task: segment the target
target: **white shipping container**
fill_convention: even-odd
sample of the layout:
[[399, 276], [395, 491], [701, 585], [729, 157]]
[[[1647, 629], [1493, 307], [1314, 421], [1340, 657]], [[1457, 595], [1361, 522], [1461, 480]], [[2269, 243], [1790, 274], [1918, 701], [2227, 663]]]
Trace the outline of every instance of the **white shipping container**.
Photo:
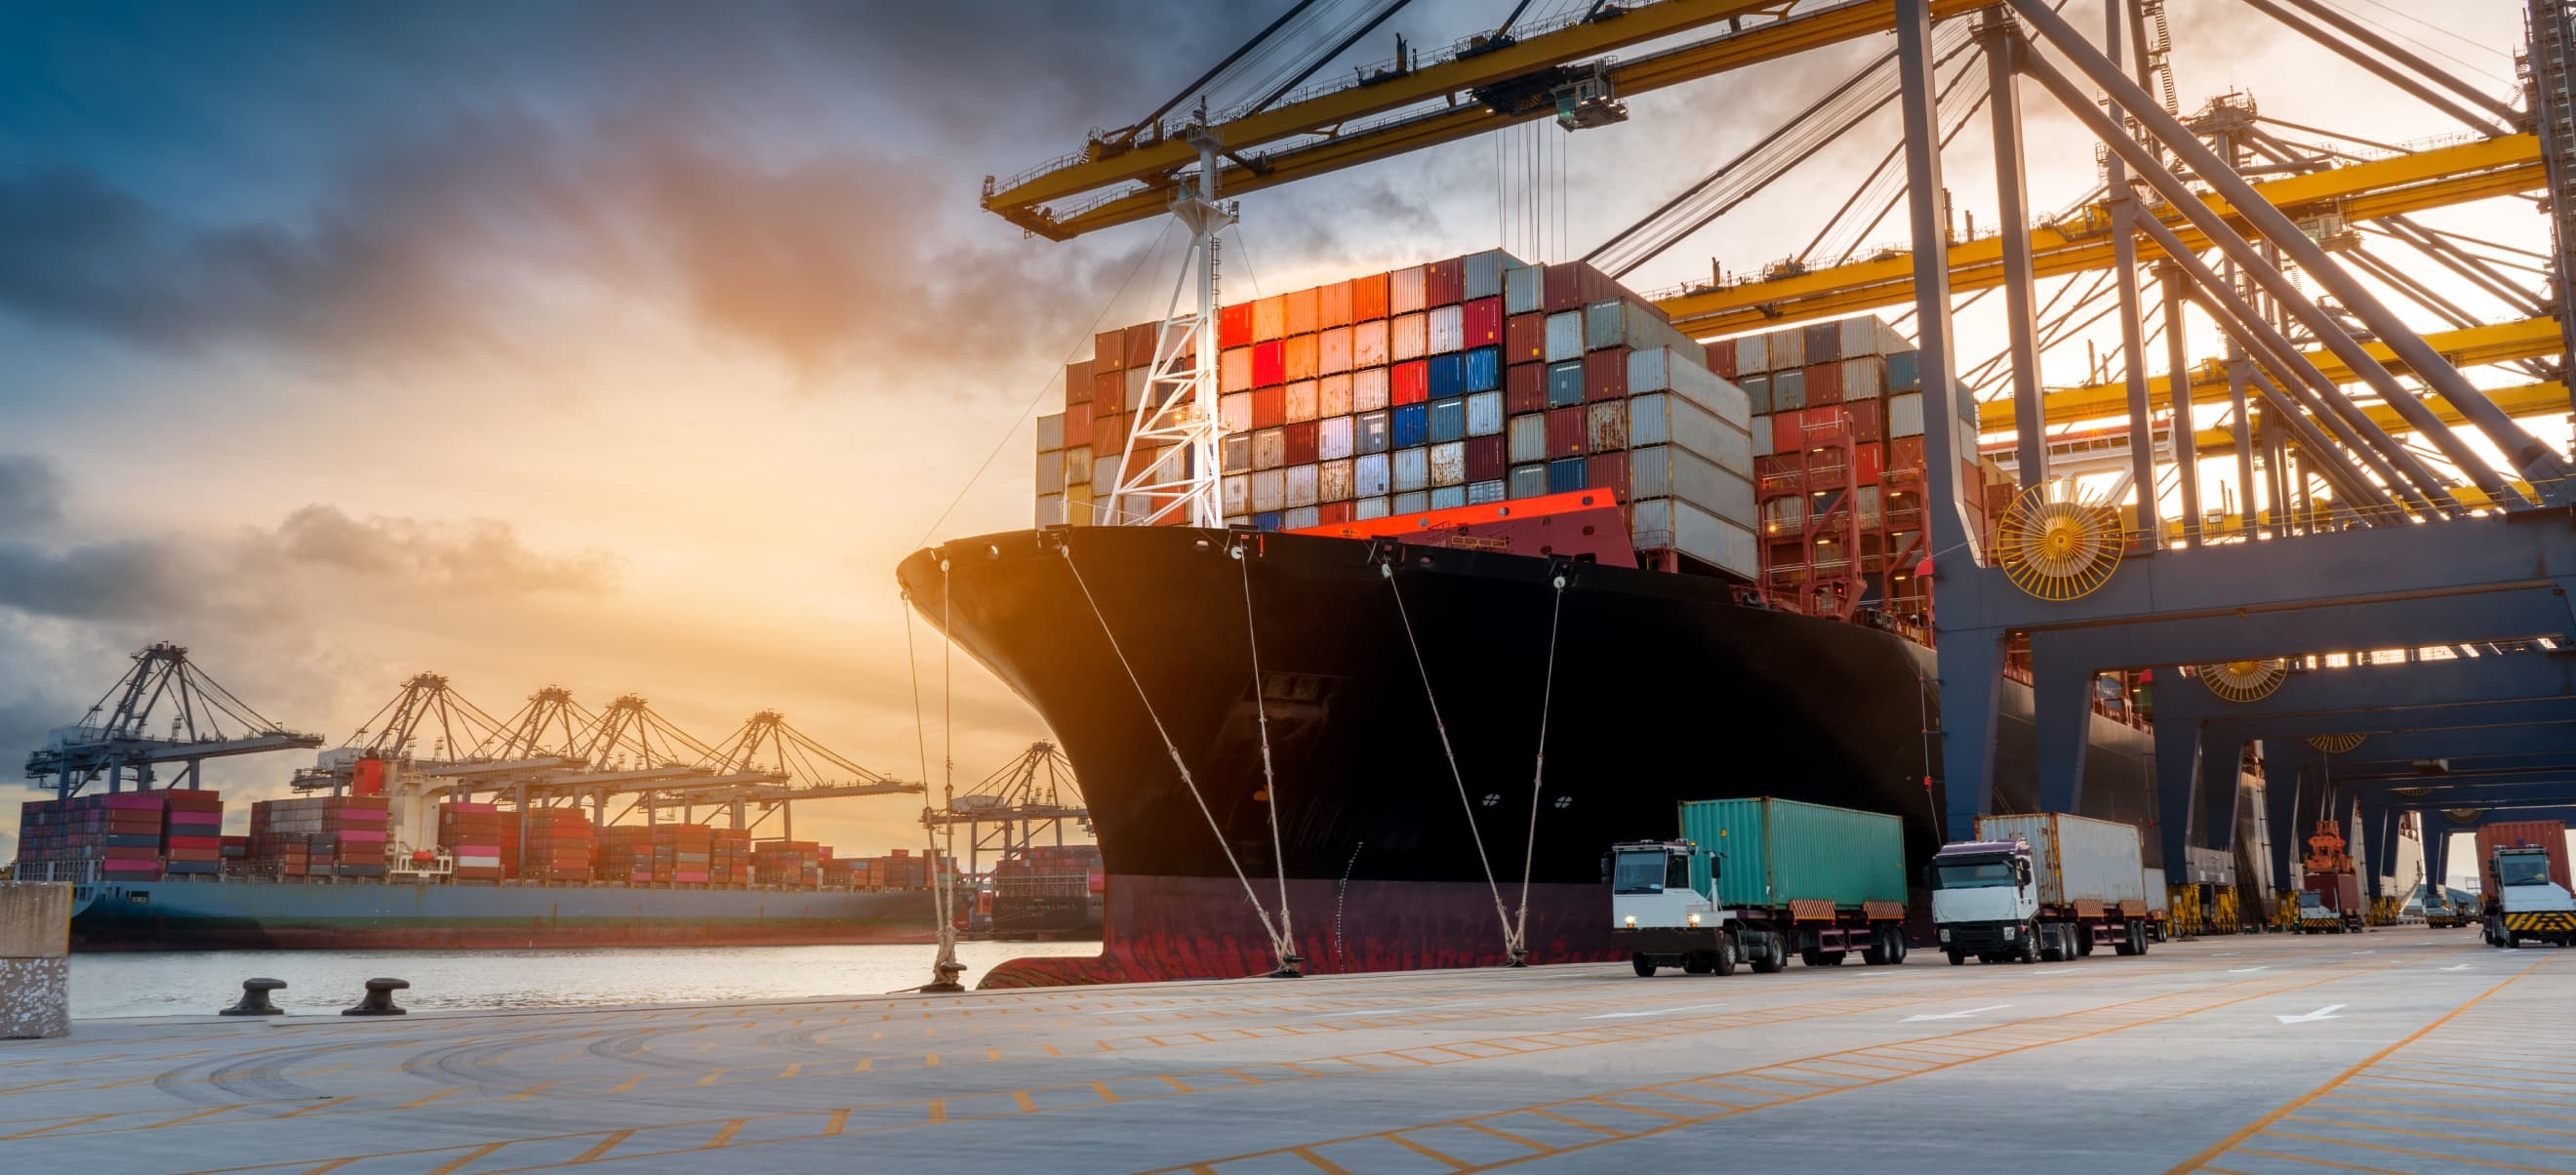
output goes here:
[[1924, 435], [1924, 424], [1922, 394], [1918, 392], [1890, 395], [1887, 400], [1887, 435], [1892, 438], [1918, 437]]
[[1285, 504], [1289, 509], [1317, 505], [1319, 501], [1319, 479], [1318, 466], [1314, 464], [1301, 464], [1288, 467], [1285, 471]]
[[1399, 494], [1426, 490], [1429, 485], [1429, 461], [1427, 448], [1416, 447], [1396, 450], [1392, 455], [1393, 489]]
[[1105, 500], [1116, 490], [1120, 471], [1124, 458], [1123, 453], [1114, 452], [1096, 453], [1093, 463], [1092, 489], [1097, 500]]
[[1546, 417], [1544, 413], [1531, 413], [1510, 418], [1508, 422], [1507, 459], [1515, 463], [1544, 461], [1549, 455], [1546, 431]]
[[1279, 469], [1258, 470], [1250, 476], [1252, 510], [1257, 513], [1275, 512], [1284, 509], [1286, 493], [1285, 472]]
[[1777, 371], [1805, 366], [1803, 327], [1791, 327], [1769, 333], [1767, 347], [1769, 360], [1767, 369]]
[[1668, 498], [1634, 501], [1631, 505], [1632, 542], [1640, 549], [1671, 549], [1749, 579], [1758, 574], [1758, 541], [1752, 529], [1727, 521], [1688, 502]]
[[1745, 475], [1750, 473], [1750, 436], [1694, 403], [1671, 394], [1659, 392], [1629, 398], [1629, 444], [1636, 447], [1673, 443]]
[[1726, 519], [1752, 528], [1757, 520], [1752, 483], [1748, 478], [1725, 470], [1705, 458], [1666, 444], [1630, 450], [1630, 500], [1680, 498]]
[[1427, 491], [1418, 490], [1399, 493], [1392, 496], [1392, 513], [1397, 516], [1416, 514], [1429, 510], [1429, 496]]
[[1382, 499], [1391, 491], [1391, 462], [1389, 454], [1381, 452], [1359, 456], [1353, 461], [1353, 482], [1356, 496], [1364, 502], [1373, 498]]
[[1472, 393], [1466, 398], [1467, 432], [1468, 436], [1487, 436], [1500, 434], [1504, 429], [1504, 394], [1499, 391]]
[[1842, 395], [1845, 403], [1882, 398], [1885, 393], [1884, 358], [1873, 355], [1843, 360], [1842, 365]]
[[1036, 455], [1034, 472], [1036, 492], [1041, 495], [1062, 493], [1065, 483], [1065, 462], [1061, 451], [1040, 453]]
[[1740, 429], [1749, 429], [1752, 405], [1747, 390], [1711, 372], [1674, 347], [1659, 347], [1631, 352], [1628, 362], [1627, 393], [1632, 396], [1659, 391], [1671, 391], [1701, 405]]
[[1285, 465], [1285, 434], [1283, 428], [1270, 428], [1253, 433], [1252, 465], [1255, 470], [1275, 469]]
[[1388, 370], [1384, 367], [1373, 367], [1355, 371], [1352, 380], [1352, 412], [1363, 413], [1386, 409], [1389, 405], [1389, 383]]
[[2147, 867], [2142, 870], [2142, 883], [2145, 893], [2144, 899], [2150, 912], [2170, 914], [2170, 893], [2165, 878], [2165, 871], [2159, 867]]
[[[1756, 334], [1733, 339], [1737, 358], [1736, 369], [1740, 376], [1766, 372], [1770, 370], [1766, 335]], [[1722, 342], [1716, 345], [1727, 345]]]
[[1540, 312], [1544, 305], [1544, 265], [1515, 265], [1506, 267], [1504, 285], [1505, 311], [1506, 315], [1514, 315]]
[[1451, 305], [1430, 310], [1428, 320], [1428, 353], [1437, 354], [1456, 352], [1464, 350], [1463, 311], [1461, 306]]
[[1288, 384], [1284, 390], [1283, 399], [1286, 423], [1295, 424], [1309, 422], [1319, 418], [1319, 398], [1317, 381], [1309, 379]]
[[1060, 413], [1039, 417], [1037, 425], [1037, 450], [1042, 452], [1064, 448], [1064, 414]]
[[1771, 417], [1764, 415], [1758, 415], [1751, 418], [1752, 427], [1750, 433], [1750, 438], [1752, 455], [1758, 457], [1774, 455], [1774, 439]]
[[2143, 867], [2140, 834], [2135, 826], [2059, 813], [1979, 817], [1976, 834], [1981, 841], [2008, 841], [2020, 836], [2032, 846], [2039, 902], [2063, 907], [2079, 901], [2098, 902], [2115, 908], [2122, 901], [2144, 901]]
[[1252, 394], [1248, 392], [1237, 392], [1219, 396], [1219, 419], [1222, 432], [1230, 434], [1249, 433], [1252, 429]]
[[1223, 477], [1220, 483], [1221, 510], [1228, 515], [1240, 515], [1252, 513], [1250, 474], [1236, 474]]
[[1064, 486], [1089, 485], [1093, 472], [1093, 452], [1089, 445], [1062, 450], [1064, 463], [1063, 482]]
[[1064, 497], [1060, 494], [1038, 496], [1035, 500], [1035, 526], [1040, 528], [1064, 525]]
[[1388, 517], [1391, 510], [1391, 504], [1388, 497], [1382, 495], [1358, 499], [1354, 504], [1355, 520], [1368, 520]]
[[1282, 529], [1293, 530], [1314, 528], [1320, 525], [1320, 513], [1318, 507], [1307, 506], [1303, 507], [1293, 507], [1285, 511], [1282, 523]]
[[1567, 311], [1548, 316], [1545, 326], [1544, 361], [1551, 363], [1580, 359], [1584, 353], [1584, 314], [1580, 311]]
[[1317, 437], [1317, 449], [1318, 457], [1326, 460], [1351, 457], [1353, 453], [1353, 422], [1350, 416], [1327, 417], [1319, 423]]
[[1466, 482], [1466, 468], [1465, 445], [1462, 440], [1431, 445], [1428, 451], [1429, 479], [1432, 487], [1460, 486]]
[[1319, 462], [1317, 467], [1318, 497], [1321, 502], [1337, 502], [1350, 500], [1357, 496], [1355, 488], [1353, 461], [1346, 458]]
[[1467, 505], [1465, 485], [1437, 486], [1429, 492], [1428, 508], [1433, 510], [1454, 509]]
[[1501, 502], [1507, 498], [1507, 482], [1502, 479], [1469, 483], [1466, 488], [1467, 505], [1480, 505]]
[[1875, 316], [1864, 315], [1840, 321], [1840, 353], [1847, 358], [1868, 355], [1882, 355], [1894, 351], [1913, 349], [1913, 344], [1888, 324]]

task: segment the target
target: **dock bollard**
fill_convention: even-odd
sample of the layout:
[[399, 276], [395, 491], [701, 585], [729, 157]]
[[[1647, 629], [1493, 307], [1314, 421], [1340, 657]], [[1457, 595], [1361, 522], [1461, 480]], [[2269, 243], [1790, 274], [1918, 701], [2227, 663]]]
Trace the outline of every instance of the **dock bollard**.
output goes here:
[[285, 1014], [270, 999], [269, 992], [288, 988], [287, 982], [274, 978], [254, 977], [243, 980], [243, 995], [238, 1003], [219, 1012], [222, 1016], [260, 1016]]
[[408, 1010], [393, 1003], [393, 992], [410, 988], [408, 981], [397, 978], [372, 978], [365, 982], [366, 995], [359, 1004], [341, 1012], [345, 1016], [375, 1016], [406, 1015]]
[[0, 881], [0, 1040], [59, 1037], [69, 1035], [68, 966], [69, 927], [73, 909], [71, 885], [29, 881]]

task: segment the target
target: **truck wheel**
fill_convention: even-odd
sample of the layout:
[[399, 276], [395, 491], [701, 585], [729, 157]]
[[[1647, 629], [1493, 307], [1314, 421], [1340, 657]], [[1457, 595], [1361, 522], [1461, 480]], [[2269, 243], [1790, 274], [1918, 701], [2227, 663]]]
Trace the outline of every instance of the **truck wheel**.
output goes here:
[[1895, 965], [1903, 965], [1910, 950], [1910, 943], [1901, 927], [1890, 926], [1887, 931], [1890, 947], [1891, 963]]
[[1682, 956], [1682, 968], [1686, 974], [1699, 975], [1708, 973], [1710, 967], [1706, 961], [1706, 955], [1699, 953], [1691, 953]]
[[1867, 966], [1882, 966], [1892, 962], [1887, 933], [1883, 927], [1874, 929], [1869, 945], [1863, 950], [1863, 961]]
[[2115, 955], [2126, 957], [2134, 955], [2138, 952], [2136, 946], [2134, 930], [2130, 934], [2114, 944]]
[[1761, 949], [1749, 955], [1753, 971], [1758, 974], [1773, 974], [1784, 970], [1786, 963], [1785, 948], [1779, 936], [1775, 934], [1765, 935], [1764, 944]]
[[2135, 928], [2136, 946], [2135, 954], [2142, 956], [2148, 953], [2152, 943], [2159, 940], [2157, 936], [2150, 933], [2148, 927], [2139, 926]]
[[1653, 977], [1657, 971], [1657, 966], [1647, 954], [1639, 953], [1632, 956], [1632, 966], [1636, 975], [1640, 977]]
[[1737, 967], [1737, 947], [1733, 936], [1721, 933], [1718, 948], [1713, 958], [1712, 969], [1717, 976], [1724, 977], [1732, 975]]
[[2078, 925], [2075, 929], [2076, 939], [2076, 954], [2077, 958], [2088, 957], [2093, 952], [2095, 945], [2092, 928]]
[[2064, 961], [2071, 953], [2063, 944], [2065, 940], [2063, 933], [2041, 936], [2037, 949], [2038, 958], [2042, 961], [2053, 963]]
[[1807, 967], [1817, 967], [1822, 966], [1821, 960], [1823, 952], [1815, 948], [1808, 947], [1800, 949], [1800, 962]]
[[1955, 966], [1963, 966], [1967, 957], [1963, 952], [1954, 949], [1946, 951], [1946, 956], [1950, 965]]
[[2038, 962], [2041, 956], [2041, 952], [2033, 936], [2026, 935], [2021, 939], [2018, 954], [2018, 962], [2026, 965]]

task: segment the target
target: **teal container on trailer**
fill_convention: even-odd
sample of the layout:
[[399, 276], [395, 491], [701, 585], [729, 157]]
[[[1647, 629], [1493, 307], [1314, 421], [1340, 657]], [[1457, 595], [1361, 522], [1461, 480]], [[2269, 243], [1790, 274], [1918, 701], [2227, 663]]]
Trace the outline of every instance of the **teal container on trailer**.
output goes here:
[[[1902, 825], [1900, 817], [1769, 798], [1687, 801], [1680, 804], [1680, 834], [1720, 860], [1714, 897], [1719, 906], [1777, 908], [1799, 899], [1825, 899], [1842, 908], [1856, 908], [1869, 901], [1904, 904], [1908, 899]], [[1708, 893], [1707, 861], [1695, 861], [1695, 885]]]

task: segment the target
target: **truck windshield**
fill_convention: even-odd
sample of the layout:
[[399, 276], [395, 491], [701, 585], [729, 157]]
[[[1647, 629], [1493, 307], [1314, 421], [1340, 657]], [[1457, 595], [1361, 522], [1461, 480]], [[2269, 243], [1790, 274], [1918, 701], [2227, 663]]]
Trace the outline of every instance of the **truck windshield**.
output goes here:
[[1958, 889], [1984, 887], [2013, 886], [2016, 882], [2011, 862], [2002, 860], [1949, 863], [1936, 862], [1937, 889]]
[[2498, 854], [2496, 865], [2500, 885], [2506, 887], [2550, 885], [2547, 856], [2542, 853]]
[[2322, 909], [2324, 905], [2321, 895], [2312, 891], [2303, 891], [2298, 894], [2298, 905], [2304, 909]]
[[1687, 863], [1685, 859], [1658, 852], [1624, 852], [1616, 855], [1613, 874], [1614, 894], [1651, 894], [1663, 892], [1667, 884], [1667, 860], [1677, 864], [1683, 871], [1683, 879], [1675, 884], [1679, 886], [1687, 886]]

